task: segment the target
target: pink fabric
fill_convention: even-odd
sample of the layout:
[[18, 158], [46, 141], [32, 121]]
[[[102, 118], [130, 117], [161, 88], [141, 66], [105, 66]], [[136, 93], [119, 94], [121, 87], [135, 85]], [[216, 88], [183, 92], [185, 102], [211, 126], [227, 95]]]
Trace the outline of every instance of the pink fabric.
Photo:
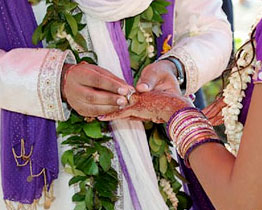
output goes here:
[[30, 115], [41, 116], [42, 109], [41, 104], [38, 98], [37, 87], [37, 83], [39, 71], [47, 54], [49, 50], [47, 49], [16, 49], [5, 53], [1, 50], [0, 65], [0, 87], [1, 91], [0, 98], [0, 107], [8, 110]]

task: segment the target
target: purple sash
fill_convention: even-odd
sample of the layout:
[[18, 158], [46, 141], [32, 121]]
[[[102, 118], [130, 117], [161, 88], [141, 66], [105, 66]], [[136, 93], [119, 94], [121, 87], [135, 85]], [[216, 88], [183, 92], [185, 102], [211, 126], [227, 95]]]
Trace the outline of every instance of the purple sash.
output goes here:
[[[21, 143], [21, 139], [24, 139], [25, 145], [25, 153], [29, 155], [32, 145], [33, 147], [33, 151], [31, 157], [33, 174], [37, 174], [45, 168], [46, 169], [47, 183], [49, 186], [55, 178], [56, 179], [58, 175], [58, 155], [55, 122], [36, 117], [29, 116], [13, 112], [2, 110], [1, 115], [1, 164], [2, 186], [4, 197], [4, 199], [21, 202], [21, 203], [30, 204], [36, 199], [41, 197], [44, 185], [44, 179], [43, 175], [32, 179], [31, 183], [26, 180], [30, 175], [30, 171], [29, 164], [23, 167], [18, 167], [11, 149], [14, 148], [17, 155], [20, 155]], [[0, 0], [0, 48], [8, 51], [15, 48], [31, 48], [42, 47], [42, 45], [34, 46], [31, 41], [33, 32], [37, 26], [31, 6], [27, 0]], [[18, 159], [19, 164], [25, 163], [25, 160]]]
[[[245, 124], [249, 108], [253, 91], [254, 87], [254, 86], [253, 82], [252, 82], [248, 84], [248, 87], [245, 92], [245, 97], [242, 102], [243, 106], [239, 117], [239, 121], [243, 124]], [[256, 57], [257, 61], [262, 61], [262, 18], [256, 28], [255, 41], [256, 39]]]

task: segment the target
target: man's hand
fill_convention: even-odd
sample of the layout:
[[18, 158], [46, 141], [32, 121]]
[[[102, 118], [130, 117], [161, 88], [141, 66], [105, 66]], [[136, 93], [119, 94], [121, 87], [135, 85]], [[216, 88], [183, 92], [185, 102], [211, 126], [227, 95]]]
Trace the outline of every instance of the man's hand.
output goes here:
[[123, 107], [128, 103], [125, 95], [127, 95], [132, 88], [124, 81], [103, 68], [84, 62], [76, 65], [65, 66], [65, 70], [64, 76], [62, 79], [62, 95], [63, 97], [73, 109], [77, 111], [81, 116], [95, 117], [109, 113], [117, 110], [121, 107]]
[[171, 62], [167, 60], [162, 60], [155, 63], [149, 65], [142, 71], [141, 76], [137, 84], [136, 88], [138, 92], [146, 92], [154, 90], [166, 91], [170, 93], [175, 93], [179, 94], [181, 93], [180, 88], [178, 82], [176, 78], [176, 69], [175, 65]]

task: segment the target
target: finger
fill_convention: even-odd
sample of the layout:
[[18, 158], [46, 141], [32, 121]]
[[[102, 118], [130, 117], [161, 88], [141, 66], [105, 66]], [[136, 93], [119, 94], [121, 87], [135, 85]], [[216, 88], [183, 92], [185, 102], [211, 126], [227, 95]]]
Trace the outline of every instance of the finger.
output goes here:
[[215, 116], [222, 115], [222, 112], [221, 112], [223, 108], [224, 108], [226, 104], [224, 103], [223, 98], [220, 98], [202, 110], [205, 115], [209, 118], [211, 118]]
[[150, 65], [148, 68], [143, 71], [142, 72], [142, 73], [139, 80], [138, 81], [136, 88], [139, 92], [147, 92], [153, 90], [157, 83], [158, 83], [158, 79], [157, 75], [154, 71], [150, 69]]
[[130, 116], [132, 117], [129, 117], [129, 120], [137, 121], [141, 121], [146, 122], [144, 121], [148, 121], [151, 119], [139, 117]]
[[114, 74], [107, 70], [103, 68], [98, 66], [94, 66], [94, 69], [102, 74], [106, 74], [105, 75], [113, 77], [114, 79], [118, 81], [124, 83], [122, 84], [126, 84], [126, 82], [122, 79], [118, 77]]
[[86, 64], [85, 65], [81, 65], [80, 68], [84, 68], [79, 75], [80, 77], [79, 79], [81, 83], [82, 84], [87, 86], [105, 90], [108, 91], [122, 95], [127, 95], [129, 91], [130, 87], [126, 82], [122, 80], [117, 78], [116, 76], [109, 72], [101, 68], [94, 65]]
[[106, 115], [98, 116], [98, 119], [102, 121], [111, 121], [116, 119], [120, 119], [127, 118], [131, 117], [132, 113], [131, 109], [129, 107], [118, 111], [107, 114]]
[[213, 127], [214, 126], [218, 126], [224, 123], [224, 121], [222, 115], [216, 117], [209, 119], [209, 120]]
[[104, 105], [91, 105], [80, 102], [77, 105], [77, 107], [75, 109], [78, 113], [79, 114], [85, 117], [96, 117], [102, 115], [103, 115], [114, 112], [118, 110], [119, 110], [119, 108], [118, 106]]
[[123, 96], [118, 96], [120, 95], [109, 92], [97, 90], [90, 88], [86, 86], [79, 86], [78, 91], [76, 91], [76, 97], [83, 102], [87, 103], [85, 104], [104, 105], [111, 105], [118, 106], [116, 105], [123, 107], [127, 105], [128, 103], [127, 99]]

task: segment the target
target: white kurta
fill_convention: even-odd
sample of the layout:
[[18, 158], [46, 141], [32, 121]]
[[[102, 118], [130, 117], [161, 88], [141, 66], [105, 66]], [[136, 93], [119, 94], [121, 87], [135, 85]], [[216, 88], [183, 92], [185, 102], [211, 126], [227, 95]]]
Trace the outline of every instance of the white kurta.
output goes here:
[[[231, 50], [231, 35], [230, 28], [221, 9], [222, 4], [221, 0], [200, 0], [196, 1], [186, 0], [176, 0], [176, 42], [169, 54], [179, 58], [185, 65], [187, 73], [187, 93], [195, 93], [200, 86], [219, 75], [226, 66]], [[56, 120], [65, 120], [68, 115], [68, 110], [62, 104], [60, 94], [46, 101], [41, 100], [41, 94], [45, 95], [45, 87], [37, 83], [41, 71], [45, 71], [45, 65], [52, 66], [54, 71], [61, 72], [62, 66], [67, 57], [68, 62], [73, 62], [73, 60], [68, 52], [63, 53], [55, 50], [39, 49], [41, 50], [30, 50], [20, 49], [6, 53], [0, 50], [0, 89], [6, 91], [2, 91], [0, 97], [0, 107], [9, 110]], [[74, 204], [71, 200], [74, 191], [74, 187], [68, 188], [68, 181], [71, 177], [71, 175], [66, 174], [60, 164], [60, 171], [58, 180], [55, 181], [54, 190], [56, 199], [52, 205], [51, 210], [70, 210], [74, 208]], [[42, 21], [45, 10], [45, 6], [43, 2], [33, 8], [38, 24]], [[129, 196], [125, 196], [124, 199], [124, 210], [133, 210]], [[58, 94], [60, 89], [60, 84], [56, 78], [53, 78], [53, 88]], [[128, 195], [128, 190], [126, 182], [124, 181], [123, 194]], [[0, 199], [0, 210], [5, 210], [3, 199]], [[29, 100], [22, 100], [18, 103], [15, 103], [20, 96]], [[60, 157], [64, 149], [60, 146], [59, 151]], [[53, 103], [52, 110], [48, 108], [49, 103]], [[50, 62], [51, 58], [55, 57], [55, 61]], [[34, 103], [34, 110], [32, 110], [31, 103]], [[40, 98], [37, 92], [40, 88]], [[19, 66], [16, 57], [20, 60]], [[27, 69], [27, 74], [24, 73], [24, 69]], [[3, 197], [0, 190], [0, 198]], [[19, 76], [19, 80], [14, 79]], [[28, 88], [23, 85], [28, 84]]]

